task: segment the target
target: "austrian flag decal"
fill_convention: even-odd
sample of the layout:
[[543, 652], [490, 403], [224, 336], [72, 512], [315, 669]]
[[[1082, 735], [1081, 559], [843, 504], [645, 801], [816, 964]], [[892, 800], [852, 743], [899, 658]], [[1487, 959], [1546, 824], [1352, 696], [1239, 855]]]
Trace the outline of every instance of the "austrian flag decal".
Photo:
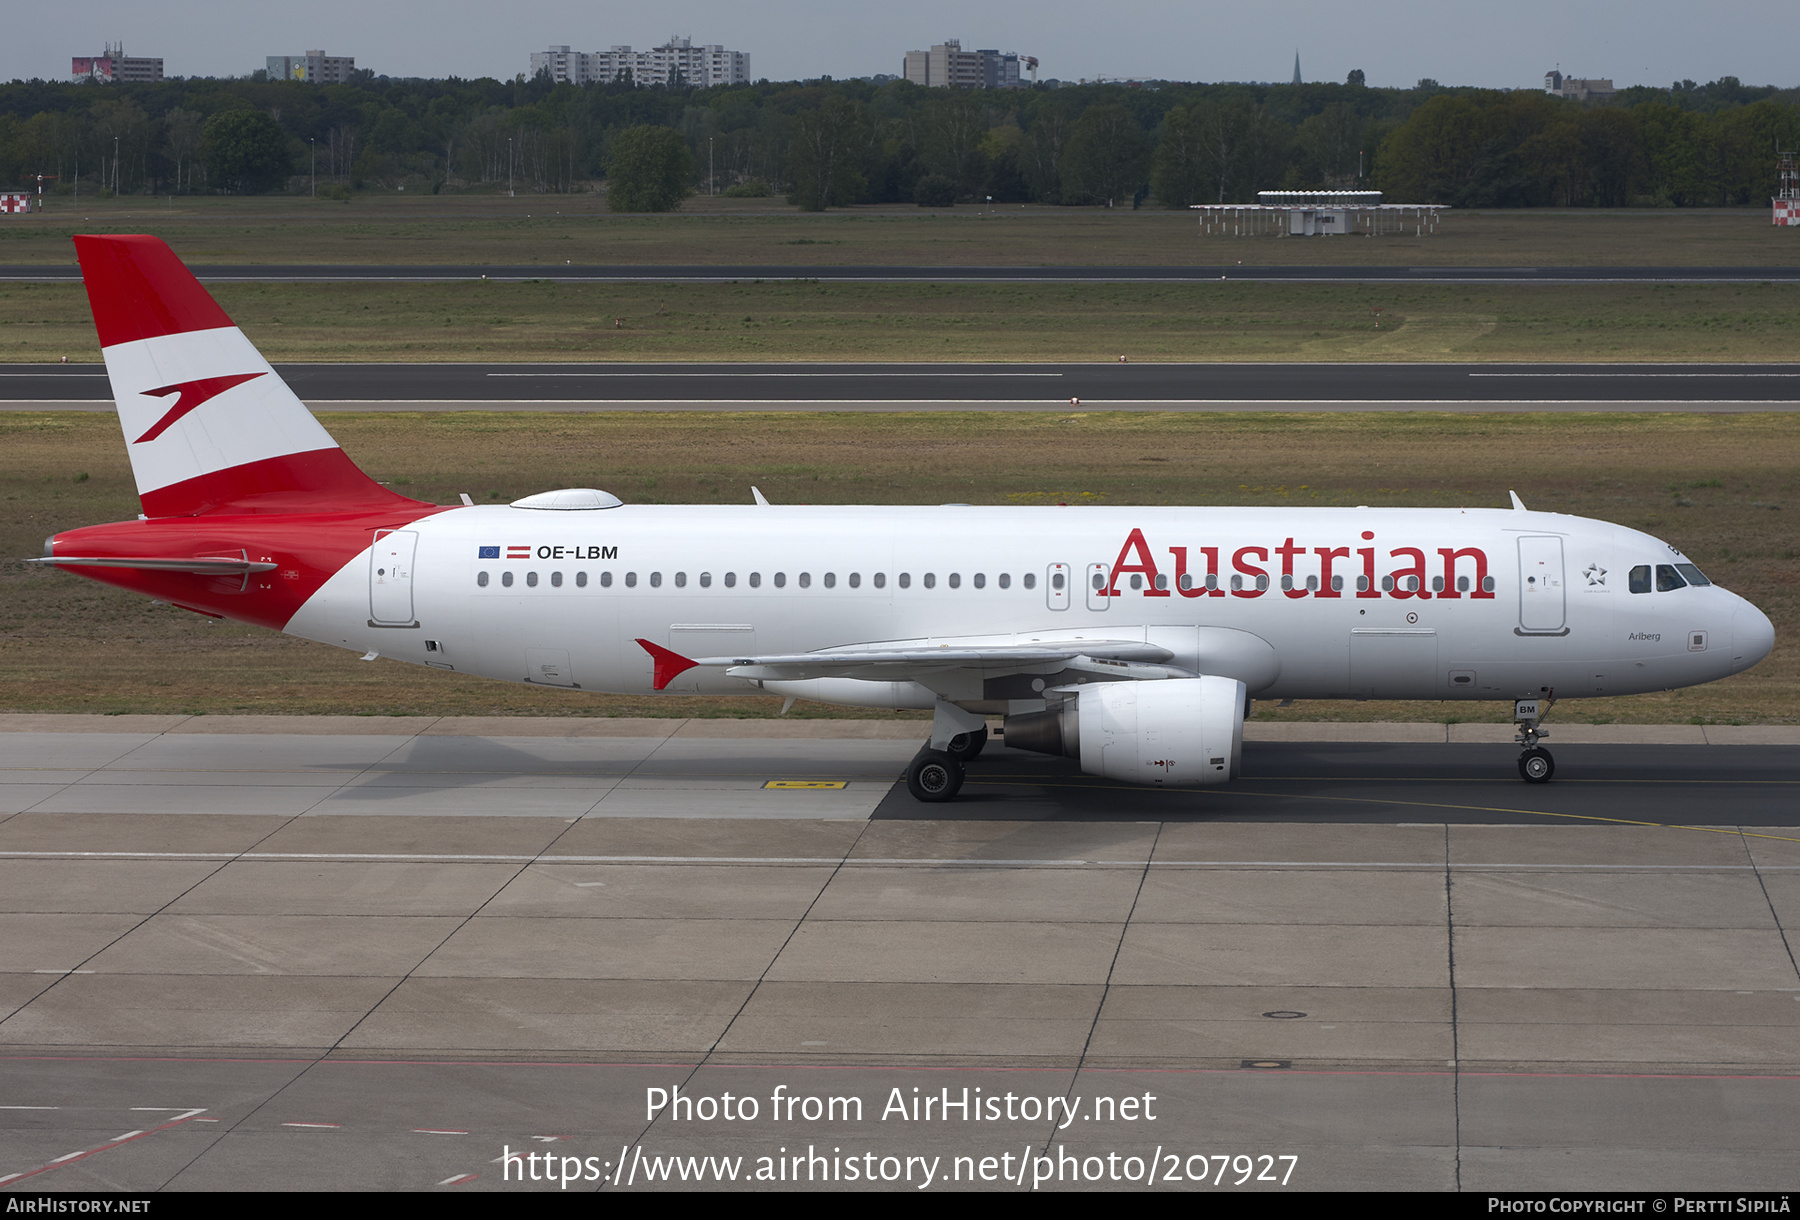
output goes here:
[[507, 546], [507, 551], [506, 558], [511, 559], [529, 559], [531, 556], [531, 547], [528, 545], [524, 546]]

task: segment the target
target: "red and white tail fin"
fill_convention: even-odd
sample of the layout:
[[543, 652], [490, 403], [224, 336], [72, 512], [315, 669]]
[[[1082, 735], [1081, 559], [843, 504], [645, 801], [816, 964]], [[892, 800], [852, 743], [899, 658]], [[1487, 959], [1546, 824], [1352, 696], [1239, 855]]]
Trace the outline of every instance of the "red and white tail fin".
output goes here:
[[213, 512], [351, 511], [417, 505], [372, 481], [358, 469], [164, 242], [148, 235], [74, 237], [144, 513], [153, 518]]

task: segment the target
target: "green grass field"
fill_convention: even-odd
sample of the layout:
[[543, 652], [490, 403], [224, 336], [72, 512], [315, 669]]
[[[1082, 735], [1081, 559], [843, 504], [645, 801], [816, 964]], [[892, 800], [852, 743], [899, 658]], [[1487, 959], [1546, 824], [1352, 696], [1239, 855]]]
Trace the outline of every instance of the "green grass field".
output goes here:
[[[667, 285], [471, 282], [436, 284], [219, 284], [213, 294], [271, 360], [380, 361], [1113, 361], [1119, 356], [1154, 361], [1777, 361], [1800, 355], [1800, 284], [1364, 285], [1238, 283], [1160, 284], [880, 284], [782, 281]], [[100, 360], [86, 295], [80, 285], [0, 283], [0, 361]]]
[[498, 195], [421, 196], [395, 193], [359, 196], [349, 203], [286, 197], [211, 197], [88, 199], [52, 196], [45, 214], [0, 216], [0, 265], [73, 262], [70, 234], [84, 232], [147, 232], [163, 237], [183, 258], [197, 263], [490, 264], [1175, 265], [1591, 266], [1790, 266], [1800, 263], [1800, 229], [1776, 229], [1766, 206], [1735, 209], [1521, 210], [1447, 212], [1436, 235], [1308, 238], [1201, 236], [1194, 214], [1181, 211], [1023, 206], [930, 210], [913, 207], [863, 207], [808, 215], [778, 200], [689, 199], [677, 214], [615, 216], [594, 193], [509, 197]]
[[[752, 482], [777, 502], [839, 503], [1424, 505], [1504, 506], [1511, 487], [1532, 507], [1595, 517], [1643, 529], [1680, 545], [1718, 582], [1749, 597], [1775, 620], [1778, 650], [1754, 670], [1720, 683], [1660, 695], [1565, 703], [1556, 714], [1564, 721], [1800, 723], [1800, 552], [1791, 518], [1800, 504], [1800, 418], [1792, 415], [1227, 415], [1057, 412], [1010, 414], [333, 414], [325, 422], [370, 474], [422, 499], [449, 504], [461, 491], [490, 503], [557, 486], [599, 485], [632, 502], [749, 503]], [[100, 413], [0, 414], [0, 673], [0, 710], [48, 712], [657, 715], [774, 715], [775, 700], [631, 699], [502, 684], [381, 661], [197, 616], [23, 562], [53, 531], [133, 516], [138, 508], [116, 421]], [[1504, 719], [1504, 708], [1462, 704], [1368, 702], [1258, 709], [1263, 719]], [[795, 715], [866, 715], [801, 704]]]

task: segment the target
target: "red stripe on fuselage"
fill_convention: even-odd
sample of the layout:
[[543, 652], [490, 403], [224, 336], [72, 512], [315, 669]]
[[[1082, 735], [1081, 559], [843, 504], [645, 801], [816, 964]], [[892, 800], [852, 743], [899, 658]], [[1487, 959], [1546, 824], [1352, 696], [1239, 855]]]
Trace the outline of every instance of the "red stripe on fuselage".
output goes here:
[[57, 534], [53, 549], [63, 555], [101, 555], [138, 558], [180, 558], [244, 554], [250, 561], [276, 563], [276, 569], [243, 577], [82, 566], [63, 571], [173, 603], [184, 608], [280, 630], [323, 584], [369, 547], [377, 530], [403, 528], [449, 508], [414, 503], [414, 511], [356, 511], [250, 515], [212, 514], [202, 518], [166, 518], [92, 526]]

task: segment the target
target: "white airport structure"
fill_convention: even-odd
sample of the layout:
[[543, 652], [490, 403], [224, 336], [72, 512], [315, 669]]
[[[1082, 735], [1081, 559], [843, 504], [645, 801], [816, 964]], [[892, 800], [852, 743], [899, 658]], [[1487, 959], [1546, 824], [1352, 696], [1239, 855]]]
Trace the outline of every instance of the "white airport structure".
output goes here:
[[928, 87], [993, 88], [1019, 88], [1023, 83], [1020, 78], [1021, 65], [1036, 79], [1037, 59], [1014, 52], [1003, 53], [995, 49], [963, 50], [959, 40], [952, 39], [923, 50], [906, 51], [903, 60], [903, 78], [915, 84]]
[[543, 73], [555, 82], [578, 85], [614, 83], [628, 76], [637, 86], [666, 85], [678, 82], [697, 87], [714, 87], [747, 84], [751, 82], [749, 53], [714, 44], [695, 46], [688, 37], [672, 36], [665, 44], [638, 52], [628, 45], [616, 45], [605, 51], [579, 52], [566, 45], [556, 45], [530, 55], [530, 72], [534, 78]]
[[71, 63], [71, 79], [78, 83], [91, 81], [99, 83], [135, 83], [158, 82], [164, 79], [163, 59], [159, 57], [126, 57], [121, 43], [116, 46], [107, 43], [103, 56], [73, 57]]
[[270, 56], [266, 58], [267, 76], [272, 80], [294, 80], [320, 84], [339, 84], [348, 83], [355, 68], [354, 56], [328, 56], [322, 49], [308, 50], [301, 56]]
[[1195, 204], [1190, 207], [1199, 213], [1201, 235], [1248, 236], [1317, 236], [1359, 233], [1369, 236], [1413, 230], [1416, 236], [1435, 234], [1442, 211], [1449, 210], [1447, 204], [1383, 203], [1381, 191], [1319, 190], [1314, 191], [1261, 191], [1256, 204]]
[[1800, 167], [1795, 152], [1780, 152], [1778, 163], [1778, 191], [1773, 200], [1773, 224], [1777, 226], [1800, 226]]

